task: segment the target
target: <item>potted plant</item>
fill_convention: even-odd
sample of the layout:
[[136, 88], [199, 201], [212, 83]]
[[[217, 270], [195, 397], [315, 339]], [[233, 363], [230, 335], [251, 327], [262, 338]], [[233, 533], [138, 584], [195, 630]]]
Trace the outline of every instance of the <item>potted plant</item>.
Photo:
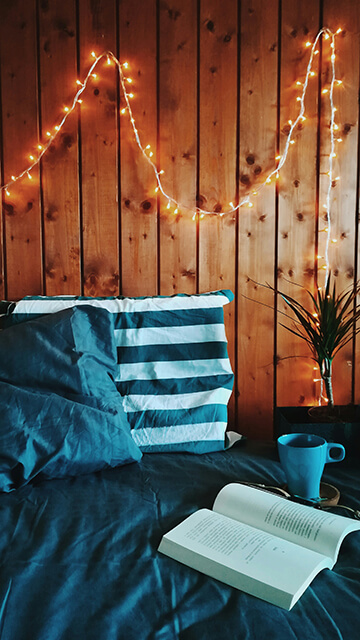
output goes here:
[[[334, 403], [332, 380], [332, 368], [334, 357], [360, 330], [357, 323], [360, 318], [360, 303], [356, 300], [360, 290], [360, 281], [337, 295], [335, 281], [332, 285], [330, 272], [325, 288], [317, 290], [316, 296], [306, 289], [309, 300], [308, 308], [292, 297], [280, 291], [278, 293], [292, 312], [292, 316], [283, 315], [293, 320], [292, 326], [282, 323], [283, 327], [307, 343], [313, 359], [318, 364], [327, 399], [327, 405], [316, 407], [279, 407], [276, 412], [275, 428], [277, 436], [290, 431], [301, 431], [317, 433], [328, 440], [341, 442], [351, 449], [358, 449], [360, 428], [360, 408], [354, 405], [340, 406]], [[271, 289], [275, 291], [273, 287], [267, 285]]]

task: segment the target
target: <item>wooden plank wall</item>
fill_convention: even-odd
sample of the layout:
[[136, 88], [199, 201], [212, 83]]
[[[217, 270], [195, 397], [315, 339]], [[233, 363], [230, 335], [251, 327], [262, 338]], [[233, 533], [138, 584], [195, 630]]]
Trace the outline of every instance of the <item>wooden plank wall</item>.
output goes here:
[[[312, 288], [318, 273], [321, 281], [326, 225], [323, 204], [327, 189], [330, 111], [326, 91], [331, 80], [331, 51], [324, 39], [320, 44], [306, 98], [306, 119], [296, 131], [295, 141], [279, 177], [253, 196], [276, 166], [275, 156], [284, 152], [289, 126], [298, 113], [299, 82], [304, 80], [309, 59], [308, 41], [313, 42], [321, 26], [343, 30], [336, 38], [336, 76], [344, 84], [335, 87], [336, 120], [339, 130], [334, 170], [340, 178], [332, 189], [332, 238], [329, 261], [341, 289], [358, 277], [359, 141], [358, 119], [360, 3], [350, 0], [184, 0], [0, 0], [1, 180], [3, 185], [27, 168], [61, 118], [93, 61], [91, 52], [111, 51], [122, 63], [128, 61], [134, 97], [131, 103], [141, 143], [150, 148], [170, 202], [155, 190], [155, 176], [136, 144], [122, 94], [116, 66], [103, 57], [76, 108], [40, 162], [24, 178], [2, 191], [0, 297], [16, 300], [27, 294], [144, 295], [190, 293], [226, 288], [234, 290], [235, 300], [225, 310], [229, 349], [236, 380], [230, 411], [231, 426], [253, 437], [271, 437], [274, 405], [316, 404], [320, 392], [306, 348], [278, 324], [284, 308], [262, 284], [266, 282], [292, 294], [296, 283]], [[334, 364], [335, 400], [339, 403], [360, 402], [359, 339], [340, 352]], [[250, 194], [252, 206], [235, 207]], [[203, 216], [195, 207], [218, 214]]]

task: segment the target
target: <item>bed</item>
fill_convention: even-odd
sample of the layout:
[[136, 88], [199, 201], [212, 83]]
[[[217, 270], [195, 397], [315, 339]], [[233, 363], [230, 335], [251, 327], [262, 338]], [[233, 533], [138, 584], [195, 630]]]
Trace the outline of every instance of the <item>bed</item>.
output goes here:
[[[93, 300], [78, 298], [31, 298], [4, 306], [0, 339], [0, 388], [2, 409], [0, 443], [0, 517], [1, 589], [0, 634], [1, 640], [113, 640], [234, 639], [258, 638], [350, 640], [358, 636], [360, 601], [360, 532], [351, 533], [344, 541], [334, 570], [320, 572], [290, 613], [203, 575], [157, 552], [161, 536], [198, 508], [211, 507], [217, 493], [226, 483], [242, 481], [281, 486], [284, 481], [274, 442], [254, 442], [228, 434], [225, 414], [232, 383], [223, 330], [223, 304], [232, 297], [224, 291], [204, 295], [166, 298]], [[356, 509], [360, 506], [360, 472], [358, 460], [349, 453], [343, 462], [326, 467], [324, 480], [340, 488], [341, 503]], [[178, 365], [189, 372], [178, 379]], [[149, 335], [157, 347], [149, 350]], [[188, 338], [179, 327], [189, 326]], [[139, 370], [147, 371], [141, 380]], [[173, 350], [173, 335], [178, 346]]]

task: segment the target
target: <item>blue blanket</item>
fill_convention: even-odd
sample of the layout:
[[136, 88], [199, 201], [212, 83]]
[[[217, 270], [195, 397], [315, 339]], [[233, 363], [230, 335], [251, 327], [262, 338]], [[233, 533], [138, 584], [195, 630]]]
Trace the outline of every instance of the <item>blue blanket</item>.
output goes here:
[[[201, 640], [274, 638], [278, 640], [351, 640], [358, 635], [360, 603], [360, 532], [350, 534], [343, 543], [338, 561], [332, 571], [325, 570], [318, 575], [292, 610], [288, 612], [211, 579], [158, 553], [157, 548], [162, 535], [199, 507], [211, 507], [217, 493], [226, 483], [239, 480], [281, 485], [284, 481], [274, 444], [248, 443], [232, 450], [196, 456], [184, 453], [162, 454], [145, 454], [139, 462], [75, 477], [44, 479], [40, 477], [13, 492], [0, 494], [0, 603], [0, 640]], [[340, 488], [342, 503], [358, 508], [360, 503], [360, 473], [358, 461], [346, 460], [326, 468], [324, 480]]]

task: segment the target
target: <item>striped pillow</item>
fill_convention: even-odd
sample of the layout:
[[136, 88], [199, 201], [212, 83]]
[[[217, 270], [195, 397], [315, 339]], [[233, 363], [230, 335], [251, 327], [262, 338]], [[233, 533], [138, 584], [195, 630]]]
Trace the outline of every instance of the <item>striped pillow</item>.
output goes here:
[[89, 304], [102, 307], [115, 314], [115, 335], [119, 365], [116, 383], [119, 391], [124, 398], [124, 406], [131, 427], [134, 440], [144, 452], [166, 451], [186, 451], [200, 453], [224, 449], [226, 445], [227, 405], [232, 391], [233, 375], [228, 355], [224, 323], [223, 306], [233, 299], [231, 291], [224, 290], [204, 294], [192, 295], [180, 294], [169, 297], [162, 296], [138, 298], [93, 298], [66, 296], [58, 297], [27, 297], [17, 302], [6, 322], [15, 323], [76, 305]]

